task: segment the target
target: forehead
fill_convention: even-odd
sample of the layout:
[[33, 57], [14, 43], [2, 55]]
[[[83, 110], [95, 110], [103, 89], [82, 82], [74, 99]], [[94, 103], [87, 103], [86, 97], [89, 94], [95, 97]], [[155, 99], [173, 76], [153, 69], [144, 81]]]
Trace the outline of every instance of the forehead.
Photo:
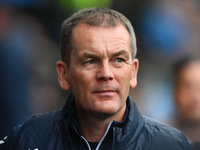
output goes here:
[[121, 42], [130, 46], [130, 36], [127, 30], [124, 25], [120, 24], [118, 26], [114, 27], [105, 27], [91, 26], [84, 23], [79, 23], [74, 29], [72, 35], [73, 47], [75, 46], [76, 48], [77, 44], [86, 45], [84, 46], [88, 45], [100, 43], [116, 43], [116, 44]]

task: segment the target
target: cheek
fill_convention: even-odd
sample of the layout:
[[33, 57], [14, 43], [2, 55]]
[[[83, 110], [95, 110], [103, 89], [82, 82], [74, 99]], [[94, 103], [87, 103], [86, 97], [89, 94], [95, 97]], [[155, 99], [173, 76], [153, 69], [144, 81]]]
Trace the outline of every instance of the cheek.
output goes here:
[[88, 89], [89, 84], [94, 80], [92, 80], [93, 78], [91, 75], [91, 73], [78, 71], [76, 70], [75, 70], [70, 73], [70, 77], [69, 79], [70, 85], [73, 91], [77, 91], [80, 92], [85, 90]]
[[117, 70], [115, 74], [116, 74], [115, 77], [115, 78], [120, 85], [122, 89], [123, 88], [125, 90], [129, 90], [130, 86], [130, 82], [132, 78], [132, 73], [129, 68], [128, 70], [126, 69], [122, 69], [124, 70]]
[[74, 92], [80, 89], [80, 85], [82, 84], [82, 82], [81, 84], [82, 80], [80, 80], [80, 76], [79, 72], [78, 72], [75, 70], [71, 70], [69, 74], [69, 80], [68, 78], [70, 86], [73, 92]]

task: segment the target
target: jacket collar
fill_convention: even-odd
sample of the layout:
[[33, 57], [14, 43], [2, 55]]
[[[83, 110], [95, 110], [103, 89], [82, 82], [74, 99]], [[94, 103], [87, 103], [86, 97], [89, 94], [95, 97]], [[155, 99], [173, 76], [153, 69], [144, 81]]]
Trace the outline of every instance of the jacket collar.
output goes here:
[[113, 136], [115, 137], [114, 144], [117, 149], [124, 149], [126, 146], [127, 148], [129, 144], [134, 144], [132, 143], [136, 140], [140, 133], [144, 125], [144, 121], [142, 116], [138, 110], [136, 105], [135, 103], [129, 95], [127, 99], [128, 114], [126, 119], [123, 124], [124, 125], [113, 123]]
[[[139, 135], [144, 125], [143, 117], [142, 116], [138, 110], [136, 105], [135, 103], [129, 95], [126, 102], [127, 103], [127, 107], [126, 111], [125, 116], [122, 122], [119, 122], [113, 121], [111, 126], [109, 130], [112, 132], [113, 139], [112, 142], [113, 142], [112, 145], [113, 145], [119, 149], [122, 149], [135, 141]], [[78, 128], [79, 130], [77, 116], [76, 111], [75, 102], [73, 94], [71, 92], [71, 94], [67, 100], [66, 105], [63, 107], [62, 112], [62, 122], [64, 130], [64, 133], [66, 140], [71, 141], [70, 143], [72, 143], [71, 138], [70, 140], [69, 132], [68, 130], [70, 125], [74, 124], [77, 130]], [[111, 136], [110, 133], [109, 136]]]

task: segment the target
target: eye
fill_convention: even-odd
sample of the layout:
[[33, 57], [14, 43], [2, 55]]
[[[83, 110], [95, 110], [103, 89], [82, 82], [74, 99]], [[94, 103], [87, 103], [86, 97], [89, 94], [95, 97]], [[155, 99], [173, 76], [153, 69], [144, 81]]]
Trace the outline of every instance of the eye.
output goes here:
[[116, 62], [123, 62], [125, 60], [122, 58], [116, 58]]
[[92, 64], [96, 61], [92, 60], [89, 60], [88, 63], [90, 64]]
[[95, 59], [89, 59], [83, 62], [83, 67], [86, 69], [90, 69], [94, 68], [98, 65], [98, 61]]
[[126, 65], [126, 61], [127, 61], [125, 58], [121, 57], [116, 57], [118, 58], [114, 58], [112, 62], [112, 65], [117, 68], [122, 67], [125, 63]]
[[84, 62], [85, 66], [87, 64], [94, 64], [95, 62], [95, 61], [91, 59], [91, 60], [86, 61]]

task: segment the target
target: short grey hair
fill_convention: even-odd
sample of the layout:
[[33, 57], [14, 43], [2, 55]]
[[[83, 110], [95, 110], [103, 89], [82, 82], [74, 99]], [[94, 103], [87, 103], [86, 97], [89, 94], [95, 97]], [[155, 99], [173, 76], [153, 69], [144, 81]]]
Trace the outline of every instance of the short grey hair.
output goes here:
[[61, 28], [61, 58], [65, 63], [66, 61], [68, 68], [70, 65], [70, 56], [73, 46], [72, 35], [73, 31], [77, 24], [82, 23], [88, 24], [88, 25], [92, 26], [96, 26], [105, 28], [114, 27], [118, 26], [120, 23], [124, 25], [129, 33], [130, 37], [130, 46], [132, 55], [132, 59], [134, 59], [136, 55], [137, 51], [136, 43], [136, 39], [133, 27], [132, 27], [131, 23], [125, 16], [118, 12], [114, 10], [107, 8], [101, 8], [91, 7], [93, 8], [89, 8], [83, 9], [74, 14], [70, 17], [65, 20], [64, 21]]

